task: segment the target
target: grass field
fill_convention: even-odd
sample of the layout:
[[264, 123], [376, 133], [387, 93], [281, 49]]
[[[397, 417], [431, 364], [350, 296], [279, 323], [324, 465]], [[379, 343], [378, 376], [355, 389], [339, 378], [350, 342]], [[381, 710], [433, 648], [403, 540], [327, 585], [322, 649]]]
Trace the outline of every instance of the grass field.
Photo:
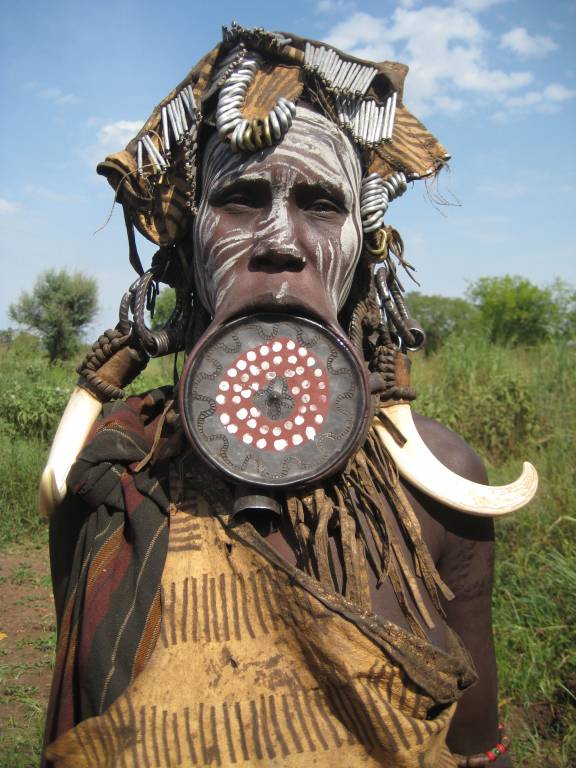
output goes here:
[[421, 395], [416, 406], [461, 433], [479, 452], [487, 464], [492, 484], [503, 484], [518, 477], [523, 459], [536, 465], [541, 480], [538, 495], [528, 507], [496, 523], [498, 541], [494, 601], [494, 629], [497, 647], [502, 714], [514, 739], [515, 765], [532, 768], [568, 768], [576, 764], [576, 484], [574, 476], [574, 447], [576, 443], [576, 348], [555, 343], [537, 348], [508, 350], [487, 344], [481, 337], [460, 339], [451, 338], [443, 349], [428, 359], [418, 358], [414, 365], [414, 384]]
[[[497, 574], [494, 604], [494, 624], [499, 662], [501, 707], [513, 740], [515, 765], [530, 768], [569, 768], [576, 765], [576, 619], [576, 485], [573, 471], [576, 415], [576, 348], [557, 344], [509, 350], [487, 344], [482, 337], [451, 338], [438, 353], [428, 358], [417, 356], [414, 361], [414, 383], [420, 395], [416, 408], [457, 430], [478, 450], [488, 465], [492, 484], [508, 483], [519, 474], [522, 460], [531, 460], [538, 468], [541, 484], [537, 499], [527, 508], [497, 523], [498, 545]], [[75, 378], [72, 365], [48, 367], [34, 340], [21, 336], [15, 343], [0, 350], [0, 377], [5, 395], [0, 406], [0, 464], [3, 480], [0, 544], [3, 566], [0, 572], [0, 589], [12, 599], [14, 613], [39, 610], [22, 637], [13, 638], [0, 623], [0, 768], [26, 768], [37, 764], [46, 684], [54, 641], [54, 625], [49, 613], [46, 560], [46, 525], [35, 513], [38, 476], [46, 455], [48, 442]], [[137, 386], [142, 389], [172, 380], [170, 361], [154, 361]]]

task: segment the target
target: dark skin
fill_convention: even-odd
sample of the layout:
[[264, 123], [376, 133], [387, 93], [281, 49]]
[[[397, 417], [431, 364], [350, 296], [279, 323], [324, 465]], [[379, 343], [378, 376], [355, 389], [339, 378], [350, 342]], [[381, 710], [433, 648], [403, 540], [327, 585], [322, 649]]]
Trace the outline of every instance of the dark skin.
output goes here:
[[[337, 309], [333, 298], [342, 288], [333, 272], [331, 283], [326, 259], [318, 259], [318, 250], [330, 240], [337, 242], [347, 220], [358, 215], [353, 193], [343, 181], [340, 188], [314, 173], [311, 162], [309, 171], [300, 169], [288, 181], [281, 165], [275, 162], [273, 152], [264, 153], [248, 174], [230, 173], [206, 199], [204, 210], [214, 224], [203, 255], [214, 272], [226, 259], [217, 252], [218, 242], [230, 232], [241, 229], [243, 236], [241, 255], [227, 273], [233, 278], [226, 287], [226, 301], [216, 309], [216, 322], [222, 322], [237, 314], [262, 310], [290, 311], [323, 317], [324, 322], [335, 325]], [[492, 519], [475, 517], [447, 508], [402, 482], [422, 527], [423, 537], [444, 580], [455, 594], [455, 599], [445, 604], [446, 619], [440, 618], [429, 601], [428, 606], [437, 626], [429, 633], [430, 641], [443, 648], [446, 624], [459, 635], [473, 658], [480, 681], [460, 699], [447, 742], [454, 752], [467, 755], [485, 752], [498, 744], [497, 675], [491, 621], [491, 601], [494, 559], [494, 533]], [[417, 416], [416, 425], [424, 441], [441, 462], [455, 472], [475, 482], [487, 483], [486, 472], [480, 459], [464, 441], [448, 429], [429, 419]], [[370, 574], [373, 610], [384, 618], [406, 627], [406, 623], [390, 585], [385, 582], [378, 590], [374, 574]], [[287, 532], [281, 530], [268, 536], [268, 541], [290, 562], [297, 565], [297, 548]], [[288, 236], [269, 240], [262, 234], [274, 208], [281, 205]], [[399, 530], [393, 512], [384, 503], [383, 510], [389, 524]], [[494, 765], [511, 766], [509, 755], [502, 755]], [[334, 562], [338, 571], [339, 556], [337, 544], [332, 540]], [[344, 260], [351, 257], [345, 247], [338, 257]]]

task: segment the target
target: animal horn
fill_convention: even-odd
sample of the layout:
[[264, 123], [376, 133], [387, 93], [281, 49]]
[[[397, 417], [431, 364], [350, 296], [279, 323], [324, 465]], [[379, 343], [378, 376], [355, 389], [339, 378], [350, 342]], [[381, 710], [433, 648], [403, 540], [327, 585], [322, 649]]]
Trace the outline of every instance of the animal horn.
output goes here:
[[102, 408], [102, 402], [85, 389], [77, 385], [71, 395], [65, 410], [60, 421], [39, 486], [39, 506], [41, 513], [49, 517], [64, 498], [67, 489], [66, 484], [67, 476], [92, 427]]
[[[500, 486], [489, 486], [471, 481], [451, 471], [439, 461], [424, 443], [415, 426], [409, 404], [397, 404], [385, 408], [385, 414], [394, 426], [389, 430], [382, 424], [375, 424], [376, 431], [398, 468], [399, 473], [412, 485], [448, 507], [477, 516], [499, 516], [507, 514], [525, 506], [535, 495], [538, 485], [538, 475], [532, 463], [524, 462], [522, 473], [516, 481], [508, 485]], [[401, 446], [393, 436], [394, 428], [406, 439]]]

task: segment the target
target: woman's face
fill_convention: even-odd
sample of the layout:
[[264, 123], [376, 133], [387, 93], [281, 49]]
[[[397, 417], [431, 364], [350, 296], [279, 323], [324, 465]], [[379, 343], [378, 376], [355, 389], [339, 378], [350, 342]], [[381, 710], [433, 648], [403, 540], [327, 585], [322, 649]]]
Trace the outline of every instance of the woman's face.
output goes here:
[[236, 154], [215, 136], [209, 142], [205, 152], [203, 170], [203, 193], [194, 231], [194, 248], [197, 290], [206, 309], [220, 321], [259, 310], [304, 313], [333, 324], [349, 292], [362, 244], [359, 198], [361, 164], [347, 137], [331, 121], [308, 109], [299, 107], [291, 129], [278, 146], [249, 156]]

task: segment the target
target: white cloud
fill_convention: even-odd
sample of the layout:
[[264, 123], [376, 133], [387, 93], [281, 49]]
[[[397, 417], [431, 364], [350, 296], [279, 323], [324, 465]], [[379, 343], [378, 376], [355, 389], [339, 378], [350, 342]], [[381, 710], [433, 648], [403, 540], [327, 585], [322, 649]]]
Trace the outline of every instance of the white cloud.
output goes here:
[[363, 12], [357, 12], [346, 20], [338, 24], [332, 28], [326, 37], [326, 42], [338, 48], [354, 51], [360, 46], [372, 43], [376, 45], [381, 41], [386, 29], [386, 24], [384, 20]]
[[479, 13], [496, 5], [500, 5], [510, 0], [455, 0], [455, 5], [466, 9], [476, 13]]
[[[476, 12], [481, 12], [496, 5], [502, 4], [510, 1], [508, 0], [454, 0], [454, 5], [463, 8]], [[399, 5], [405, 8], [411, 8], [420, 3], [420, 0], [399, 0]]]
[[46, 86], [36, 81], [32, 81], [27, 83], [26, 82], [26, 87], [34, 92], [40, 98], [58, 105], [66, 105], [78, 103], [78, 99], [74, 94], [64, 91], [58, 87]]
[[100, 146], [104, 149], [108, 149], [112, 151], [117, 151], [123, 148], [134, 136], [139, 131], [142, 126], [142, 121], [135, 121], [122, 120], [106, 124], [101, 127], [98, 132], [97, 140]]
[[449, 96], [437, 96], [435, 103], [437, 110], [444, 113], [453, 114], [461, 112], [465, 106], [465, 102], [460, 99], [456, 99]]
[[26, 195], [33, 198], [45, 200], [58, 203], [76, 202], [85, 200], [84, 196], [67, 192], [63, 192], [39, 185], [26, 185], [23, 190]]
[[501, 36], [500, 46], [510, 50], [519, 56], [527, 58], [536, 57], [542, 57], [553, 51], [558, 49], [558, 45], [549, 36], [529, 34], [524, 27], [516, 27]]
[[45, 88], [40, 91], [40, 97], [60, 105], [72, 104], [77, 102], [77, 98], [74, 94], [65, 92], [58, 88]]
[[0, 215], [11, 215], [17, 212], [19, 208], [18, 204], [2, 198], [0, 198]]
[[100, 162], [109, 154], [122, 150], [126, 145], [135, 135], [143, 125], [142, 121], [119, 120], [114, 122], [103, 124], [97, 132], [95, 143], [86, 148], [84, 154], [91, 166]]
[[348, 0], [318, 0], [316, 7], [316, 10], [321, 13], [333, 13], [347, 11], [355, 7], [355, 3]]
[[564, 102], [573, 98], [573, 90], [556, 82], [536, 88], [534, 73], [525, 68], [492, 67], [489, 58], [493, 46], [499, 44], [502, 49], [525, 58], [543, 56], [559, 47], [552, 38], [542, 35], [530, 35], [524, 27], [515, 28], [495, 40], [488, 27], [481, 22], [480, 15], [485, 10], [510, 0], [453, 0], [448, 4], [426, 4], [416, 0], [399, 0], [399, 6], [386, 18], [356, 11], [332, 27], [326, 36], [327, 42], [358, 57], [376, 61], [393, 60], [405, 62], [411, 67], [405, 94], [406, 103], [419, 117], [434, 112], [455, 114], [466, 108], [485, 108], [488, 100], [494, 105], [493, 116], [497, 119], [532, 108], [541, 112], [554, 112]]
[[462, 97], [467, 94], [489, 95], [497, 99], [507, 93], [525, 87], [533, 81], [532, 73], [524, 71], [504, 71], [490, 68], [486, 62], [485, 47], [488, 35], [478, 19], [465, 5], [479, 6], [487, 3], [467, 1], [459, 4], [441, 7], [432, 5], [419, 8], [397, 8], [389, 19], [385, 20], [366, 13], [355, 13], [346, 20], [334, 26], [328, 36], [328, 42], [360, 57], [376, 60], [396, 59], [409, 64], [411, 72], [407, 85], [407, 103], [419, 116], [435, 111], [455, 112], [463, 107]]
[[515, 199], [525, 197], [533, 192], [533, 188], [522, 182], [512, 180], [510, 181], [490, 181], [477, 187], [477, 191], [490, 197], [501, 199]]
[[576, 90], [567, 88], [561, 84], [556, 83], [552, 83], [541, 90], [531, 90], [521, 95], [509, 98], [505, 105], [510, 109], [522, 111], [528, 110], [542, 112], [554, 112], [558, 110], [560, 104], [570, 100], [576, 98]]

